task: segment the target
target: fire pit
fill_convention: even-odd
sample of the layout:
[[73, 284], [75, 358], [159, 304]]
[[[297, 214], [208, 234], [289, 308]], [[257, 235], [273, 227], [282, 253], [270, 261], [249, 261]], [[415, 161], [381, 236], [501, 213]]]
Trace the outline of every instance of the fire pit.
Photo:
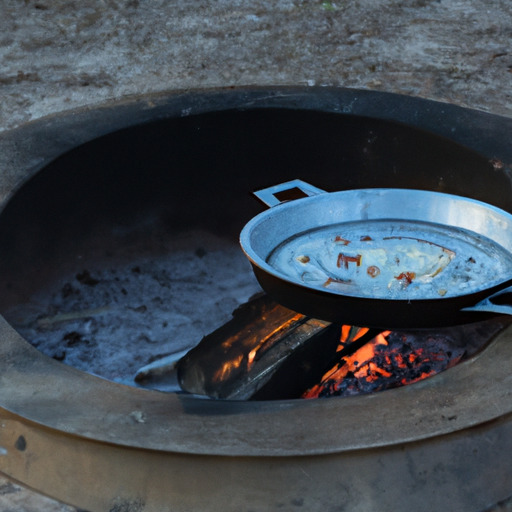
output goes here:
[[[413, 385], [365, 395], [317, 400], [236, 401], [199, 399], [194, 396], [137, 389], [91, 375], [42, 354], [1, 319], [0, 470], [12, 478], [59, 499], [91, 511], [234, 510], [391, 510], [446, 510], [483, 511], [512, 495], [512, 463], [507, 455], [512, 442], [512, 394], [509, 389], [512, 331], [505, 327], [483, 351], [452, 368]], [[242, 226], [259, 211], [246, 192], [298, 177], [328, 190], [390, 186], [447, 192], [475, 198], [512, 212], [512, 199], [508, 163], [512, 158], [508, 142], [512, 123], [507, 119], [453, 106], [386, 94], [334, 89], [252, 89], [163, 95], [42, 120], [5, 135], [1, 139], [2, 198], [0, 272], [5, 280], [3, 311], [28, 298], [67, 266], [99, 232], [108, 240], [111, 228], [139, 224], [153, 212], [172, 235], [202, 230], [234, 243]], [[72, 275], [85, 288], [100, 278], [83, 259]]]

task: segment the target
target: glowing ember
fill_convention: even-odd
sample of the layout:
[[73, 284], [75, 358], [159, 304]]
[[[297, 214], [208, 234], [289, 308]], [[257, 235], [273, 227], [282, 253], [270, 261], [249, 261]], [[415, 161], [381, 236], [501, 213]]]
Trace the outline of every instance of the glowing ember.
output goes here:
[[[456, 364], [464, 354], [463, 350], [454, 350], [444, 346], [444, 339], [430, 338], [427, 343], [417, 343], [415, 335], [390, 331], [384, 331], [376, 336], [369, 342], [350, 355], [341, 358], [338, 363], [323, 376], [319, 384], [315, 385], [303, 394], [303, 398], [318, 398], [332, 396], [347, 396], [368, 393], [410, 384], [436, 374]], [[347, 326], [342, 326], [339, 352], [366, 333], [369, 329]]]

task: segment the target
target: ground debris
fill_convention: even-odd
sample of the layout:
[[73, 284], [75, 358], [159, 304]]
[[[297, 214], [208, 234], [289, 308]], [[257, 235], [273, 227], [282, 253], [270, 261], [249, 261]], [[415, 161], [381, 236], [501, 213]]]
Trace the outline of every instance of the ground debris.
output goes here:
[[93, 278], [88, 270], [84, 270], [83, 272], [76, 274], [76, 279], [82, 284], [89, 286], [93, 286], [97, 285], [100, 281], [97, 279]]

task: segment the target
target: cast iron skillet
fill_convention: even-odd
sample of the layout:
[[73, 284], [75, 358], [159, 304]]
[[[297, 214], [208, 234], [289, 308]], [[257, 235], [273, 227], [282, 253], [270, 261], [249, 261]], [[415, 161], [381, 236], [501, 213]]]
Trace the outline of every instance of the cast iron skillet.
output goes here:
[[[293, 180], [255, 193], [270, 209], [253, 218], [241, 232], [240, 243], [262, 288], [275, 300], [286, 307], [312, 317], [329, 321], [361, 326], [399, 329], [438, 327], [469, 323], [497, 314], [512, 314], [512, 307], [494, 303], [490, 300], [512, 291], [512, 215], [493, 206], [471, 199], [430, 191], [395, 189], [365, 189], [329, 193], [299, 180]], [[275, 194], [292, 189], [300, 189], [306, 197], [282, 203]], [[397, 263], [396, 269], [383, 264], [378, 240]], [[387, 276], [381, 287], [374, 291], [380, 276]], [[437, 286], [441, 278], [447, 281]]]

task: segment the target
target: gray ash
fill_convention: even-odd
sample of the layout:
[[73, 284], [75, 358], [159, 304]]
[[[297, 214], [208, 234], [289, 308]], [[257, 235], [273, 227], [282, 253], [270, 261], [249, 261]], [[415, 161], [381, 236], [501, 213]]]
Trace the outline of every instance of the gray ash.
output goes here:
[[[45, 354], [64, 363], [109, 379], [130, 384], [137, 369], [153, 361], [156, 353], [160, 357], [195, 346], [206, 335], [230, 319], [232, 311], [260, 290], [251, 269], [236, 240], [225, 238], [203, 231], [174, 234], [163, 234], [147, 227], [142, 230], [116, 235], [116, 231], [92, 241], [88, 254], [84, 248], [70, 255], [68, 265], [44, 283], [29, 297], [5, 309], [2, 313], [24, 338]], [[109, 238], [117, 239], [115, 244], [110, 243]]]

